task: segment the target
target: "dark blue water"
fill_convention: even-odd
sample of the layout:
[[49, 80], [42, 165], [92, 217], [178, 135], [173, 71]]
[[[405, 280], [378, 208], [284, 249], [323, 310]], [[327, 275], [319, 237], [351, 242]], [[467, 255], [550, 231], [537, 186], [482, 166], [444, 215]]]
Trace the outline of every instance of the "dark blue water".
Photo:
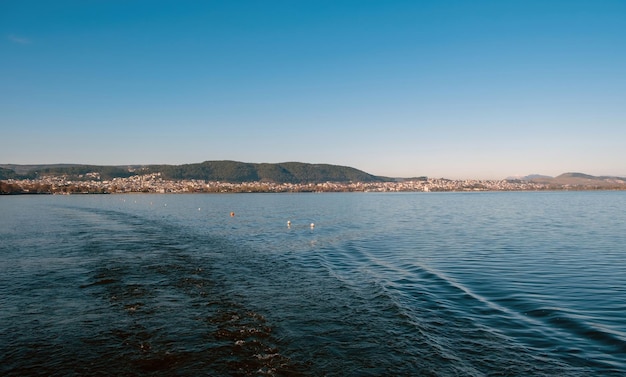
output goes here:
[[0, 197], [0, 375], [13, 376], [177, 375], [182, 376], [365, 376], [597, 376], [626, 375], [626, 192], [524, 193], [298, 194], [34, 196]]

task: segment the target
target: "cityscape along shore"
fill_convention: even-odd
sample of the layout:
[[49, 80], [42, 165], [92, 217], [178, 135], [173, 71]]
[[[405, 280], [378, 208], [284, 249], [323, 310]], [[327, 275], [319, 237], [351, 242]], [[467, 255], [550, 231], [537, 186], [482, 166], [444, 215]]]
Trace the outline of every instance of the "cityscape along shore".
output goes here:
[[521, 180], [456, 180], [441, 178], [419, 178], [388, 182], [346, 182], [296, 183], [252, 182], [235, 183], [199, 180], [164, 180], [159, 173], [153, 173], [109, 180], [100, 180], [98, 176], [84, 177], [80, 180], [74, 180], [61, 176], [50, 176], [33, 179], [10, 179], [0, 181], [0, 194], [103, 194], [126, 193], [250, 193], [255, 192], [266, 193], [313, 192], [459, 192], [482, 191], [534, 191], [557, 190], [626, 190], [624, 183], [588, 185], [545, 183]]

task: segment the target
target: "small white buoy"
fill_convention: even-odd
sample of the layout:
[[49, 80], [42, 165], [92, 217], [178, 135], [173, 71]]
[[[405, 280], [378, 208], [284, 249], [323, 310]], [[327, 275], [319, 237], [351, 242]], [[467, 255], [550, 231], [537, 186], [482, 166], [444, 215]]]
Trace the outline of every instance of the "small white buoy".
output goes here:
[[288, 220], [287, 223], [287, 227], [290, 228], [291, 226], [291, 221]]
[[315, 226], [315, 224], [313, 223], [312, 224], [311, 222], [310, 227], [312, 230]]
[[198, 211], [201, 211], [201, 208], [198, 208]]

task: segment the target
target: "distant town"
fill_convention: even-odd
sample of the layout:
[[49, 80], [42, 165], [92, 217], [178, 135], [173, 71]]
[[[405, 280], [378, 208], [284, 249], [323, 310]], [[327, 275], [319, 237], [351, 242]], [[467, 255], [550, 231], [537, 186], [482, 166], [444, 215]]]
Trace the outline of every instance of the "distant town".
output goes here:
[[626, 178], [609, 176], [598, 177], [580, 173], [565, 173], [555, 177], [539, 175], [492, 180], [430, 178], [425, 176], [410, 178], [393, 178], [373, 175], [351, 167], [335, 165], [294, 162], [274, 163], [249, 163], [234, 161], [206, 161], [201, 163], [174, 165], [103, 166], [74, 164], [20, 165], [0, 164], [0, 194], [79, 194], [152, 193], [253, 193], [326, 192], [405, 192], [532, 191], [559, 190], [626, 190]]
[[101, 179], [100, 174], [95, 172], [81, 175], [75, 179], [65, 176], [47, 176], [31, 179], [7, 179], [0, 181], [0, 194], [105, 194], [128, 193], [283, 193], [310, 192], [464, 192], [487, 191], [534, 191], [557, 190], [626, 190], [626, 182], [619, 180], [599, 180], [595, 183], [575, 183], [541, 182], [517, 179], [491, 180], [454, 180], [442, 178], [429, 178], [425, 177], [379, 182], [354, 182], [278, 183], [266, 181], [259, 181], [236, 183], [195, 179], [164, 179], [160, 173], [141, 174], [128, 177], [117, 177], [110, 179]]

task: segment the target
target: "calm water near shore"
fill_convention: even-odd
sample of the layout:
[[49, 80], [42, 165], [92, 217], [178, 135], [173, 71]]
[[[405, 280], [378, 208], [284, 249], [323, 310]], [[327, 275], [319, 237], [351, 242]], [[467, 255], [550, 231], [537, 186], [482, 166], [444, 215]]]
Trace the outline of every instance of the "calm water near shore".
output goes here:
[[626, 191], [614, 192], [567, 192], [252, 194], [40, 196], [2, 196], [0, 200], [0, 372], [4, 376], [81, 376], [110, 375], [249, 376], [268, 375], [291, 376], [626, 376]]

